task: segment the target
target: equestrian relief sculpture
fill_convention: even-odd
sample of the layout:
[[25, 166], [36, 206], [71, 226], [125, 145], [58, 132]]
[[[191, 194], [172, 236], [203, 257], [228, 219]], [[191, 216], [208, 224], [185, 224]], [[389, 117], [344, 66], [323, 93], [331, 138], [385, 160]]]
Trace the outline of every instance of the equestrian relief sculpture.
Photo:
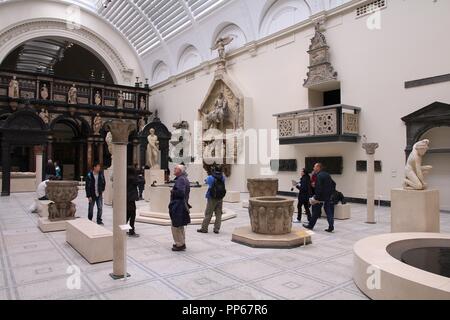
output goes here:
[[418, 142], [414, 145], [413, 150], [408, 158], [406, 166], [405, 171], [404, 189], [409, 190], [425, 190], [428, 186], [425, 180], [424, 174], [425, 175], [434, 167], [430, 166], [422, 166], [422, 160], [429, 148], [430, 140], [423, 140]]

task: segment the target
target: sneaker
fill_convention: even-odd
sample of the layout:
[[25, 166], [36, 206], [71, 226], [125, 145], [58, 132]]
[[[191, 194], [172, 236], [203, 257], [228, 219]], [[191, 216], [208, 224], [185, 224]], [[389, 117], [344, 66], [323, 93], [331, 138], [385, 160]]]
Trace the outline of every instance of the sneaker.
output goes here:
[[335, 228], [329, 228], [323, 231], [330, 233], [333, 233], [334, 229]]
[[180, 247], [179, 247], [175, 245], [175, 246], [172, 247], [172, 251], [176, 252], [185, 251], [186, 249], [186, 245], [184, 245]]
[[206, 234], [209, 232], [207, 230], [199, 229], [197, 231], [198, 233], [202, 233]]

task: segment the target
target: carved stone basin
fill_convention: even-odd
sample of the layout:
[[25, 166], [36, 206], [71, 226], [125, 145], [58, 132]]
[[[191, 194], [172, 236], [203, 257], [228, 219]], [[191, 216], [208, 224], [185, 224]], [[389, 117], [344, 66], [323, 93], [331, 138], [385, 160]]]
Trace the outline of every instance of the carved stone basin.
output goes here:
[[268, 178], [263, 178], [261, 179], [248, 179], [247, 182], [247, 187], [249, 191], [250, 195], [250, 198], [271, 196], [273, 197], [277, 195], [278, 189], [278, 179]]
[[294, 200], [280, 197], [268, 196], [270, 197], [260, 197], [250, 198], [249, 203], [249, 212], [252, 231], [259, 234], [274, 235], [282, 235], [291, 233], [292, 229], [292, 221], [294, 210]]
[[79, 183], [70, 181], [49, 181], [46, 188], [46, 192], [49, 199], [54, 202], [50, 204], [48, 209], [49, 213], [49, 221], [69, 220], [75, 218], [76, 207], [71, 201], [77, 198], [78, 194], [78, 187]]

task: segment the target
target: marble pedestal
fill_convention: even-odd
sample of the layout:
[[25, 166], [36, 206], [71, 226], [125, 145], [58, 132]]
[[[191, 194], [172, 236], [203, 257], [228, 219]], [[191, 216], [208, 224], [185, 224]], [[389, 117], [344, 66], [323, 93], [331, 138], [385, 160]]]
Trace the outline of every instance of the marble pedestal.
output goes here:
[[340, 220], [346, 220], [351, 219], [351, 205], [349, 204], [339, 204], [335, 206], [334, 217], [335, 219]]
[[143, 198], [148, 202], [151, 201], [151, 194], [150, 192], [152, 184], [156, 182], [156, 185], [161, 185], [165, 184], [165, 174], [164, 170], [151, 169], [149, 170], [145, 170], [145, 186]]
[[38, 219], [38, 226], [40, 230], [44, 233], [55, 232], [65, 231], [67, 227], [67, 224], [68, 220], [55, 221], [51, 221], [46, 217], [42, 217]]
[[110, 231], [86, 219], [79, 219], [67, 222], [66, 241], [91, 264], [109, 261], [113, 260], [113, 233]]
[[309, 231], [292, 228], [292, 231], [290, 233], [282, 235], [273, 235], [259, 234], [252, 232], [251, 226], [248, 226], [235, 229], [232, 236], [232, 241], [240, 244], [255, 248], [262, 248], [285, 249], [294, 248], [310, 244], [312, 243], [311, 234], [313, 234]]
[[[170, 192], [171, 188], [167, 186], [158, 186], [156, 187], [149, 187], [149, 196], [151, 200], [148, 208], [138, 210], [136, 220], [138, 222], [166, 226], [170, 226], [171, 222], [169, 212], [168, 205], [170, 201]], [[205, 213], [207, 201], [205, 197], [208, 187], [204, 186], [200, 188], [191, 187], [190, 200], [192, 207], [190, 217], [191, 215], [191, 224], [195, 225], [199, 225], [202, 223]], [[237, 217], [236, 213], [225, 208], [222, 217], [222, 222]], [[216, 217], [213, 217], [211, 223], [214, 223]]]
[[440, 233], [440, 211], [439, 190], [425, 190], [421, 191], [398, 189], [393, 189], [391, 192], [391, 233], [410, 232], [421, 232]]
[[110, 169], [108, 169], [104, 171], [104, 174], [106, 183], [105, 190], [103, 196], [103, 200], [105, 205], [112, 206], [113, 204], [113, 183], [111, 180], [112, 170]]

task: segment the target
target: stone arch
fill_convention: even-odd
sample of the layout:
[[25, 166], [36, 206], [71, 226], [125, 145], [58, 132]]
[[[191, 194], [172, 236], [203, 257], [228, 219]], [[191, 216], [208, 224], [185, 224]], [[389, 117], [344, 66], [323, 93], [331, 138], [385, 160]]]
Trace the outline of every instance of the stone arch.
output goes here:
[[12, 130], [31, 131], [47, 131], [48, 127], [40, 117], [34, 111], [30, 110], [21, 110], [11, 114], [5, 121], [2, 127], [4, 129]]
[[87, 49], [99, 58], [104, 64], [112, 76], [115, 83], [130, 83], [133, 75], [133, 70], [129, 69], [123, 57], [109, 43], [94, 32], [84, 27], [77, 29], [69, 29], [63, 20], [43, 20], [39, 19], [19, 23], [8, 28], [0, 32], [0, 61], [3, 61], [6, 56], [16, 48], [26, 41], [39, 38], [52, 36], [69, 39]]
[[[237, 24], [230, 22], [224, 22], [219, 25], [213, 35], [211, 43], [211, 47], [213, 47], [217, 40], [222, 37], [232, 36], [234, 39], [232, 43], [227, 47], [227, 51], [232, 51], [239, 48], [243, 47], [247, 42], [247, 36], [243, 30]], [[219, 54], [215, 51], [213, 55], [216, 56]]]
[[69, 117], [65, 115], [61, 115], [53, 119], [49, 125], [49, 129], [53, 131], [56, 125], [57, 124], [62, 122], [70, 126], [75, 132], [78, 136], [86, 138], [94, 133], [93, 132], [91, 125], [83, 118], [79, 117]]
[[267, 2], [263, 10], [263, 14], [261, 15], [259, 32], [261, 37], [267, 36], [277, 32], [308, 19], [311, 15], [311, 8], [305, 0], [278, 0]]
[[202, 63], [202, 58], [199, 51], [198, 50], [194, 45], [187, 45], [185, 46], [184, 46], [179, 55], [177, 68], [178, 66], [178, 72], [181, 73], [188, 70], [193, 68], [196, 67]]

